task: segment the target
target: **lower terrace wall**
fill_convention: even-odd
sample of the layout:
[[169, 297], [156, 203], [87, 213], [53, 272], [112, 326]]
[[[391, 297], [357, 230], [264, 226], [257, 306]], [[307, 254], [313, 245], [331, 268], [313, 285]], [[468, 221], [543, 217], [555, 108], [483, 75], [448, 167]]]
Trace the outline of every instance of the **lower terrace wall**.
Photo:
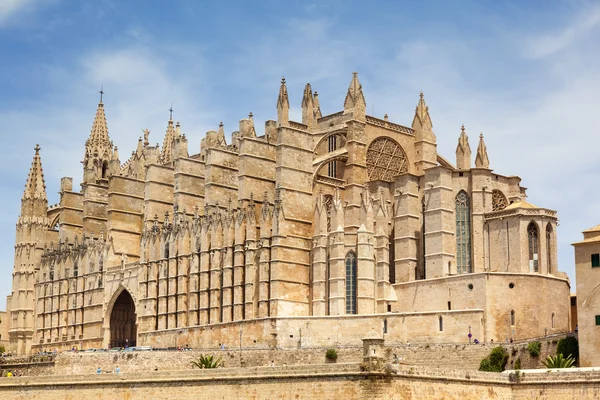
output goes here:
[[600, 395], [600, 372], [571, 371], [530, 374], [526, 371], [518, 378], [510, 374], [489, 373], [457, 370], [446, 371], [417, 367], [390, 368], [387, 372], [362, 372], [359, 364], [333, 364], [327, 365], [273, 367], [182, 371], [60, 376], [29, 378], [0, 378], [0, 389], [4, 400], [43, 400], [92, 398], [101, 400], [106, 399], [216, 399], [330, 399], [432, 399], [436, 398], [464, 400], [493, 398], [499, 400], [520, 399], [597, 399]]
[[[328, 363], [325, 357], [327, 347], [309, 347], [297, 349], [249, 349], [244, 347], [241, 351], [227, 347], [224, 351], [216, 347], [186, 351], [105, 352], [60, 352], [51, 362], [40, 362], [39, 357], [25, 358], [8, 358], [0, 360], [0, 374], [12, 370], [28, 376], [86, 374], [94, 372], [99, 366], [104, 372], [113, 371], [118, 366], [123, 373], [163, 371], [183, 371], [192, 369], [191, 362], [201, 355], [213, 355], [222, 357], [226, 367], [254, 367], [267, 366], [272, 362], [277, 366], [308, 365], [316, 365]], [[387, 362], [392, 362], [395, 354], [400, 365], [477, 371], [480, 363], [497, 344], [440, 344], [414, 345], [386, 343], [385, 357]], [[541, 353], [539, 357], [531, 357], [527, 348], [527, 343], [503, 344], [510, 356], [506, 369], [512, 369], [516, 359], [520, 357], [522, 368], [545, 368], [541, 362], [549, 355], [555, 355], [558, 337], [542, 340]], [[363, 346], [344, 346], [336, 348], [338, 356], [337, 363], [362, 363]]]

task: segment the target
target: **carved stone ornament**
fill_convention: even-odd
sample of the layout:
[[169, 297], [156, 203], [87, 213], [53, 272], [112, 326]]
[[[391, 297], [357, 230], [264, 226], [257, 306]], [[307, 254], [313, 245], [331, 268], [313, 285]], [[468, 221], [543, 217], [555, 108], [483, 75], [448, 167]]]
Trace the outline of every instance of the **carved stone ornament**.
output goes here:
[[372, 141], [367, 151], [366, 164], [369, 181], [380, 180], [389, 182], [393, 181], [395, 176], [407, 171], [408, 167], [406, 155], [400, 145], [392, 139], [385, 137], [381, 137]]

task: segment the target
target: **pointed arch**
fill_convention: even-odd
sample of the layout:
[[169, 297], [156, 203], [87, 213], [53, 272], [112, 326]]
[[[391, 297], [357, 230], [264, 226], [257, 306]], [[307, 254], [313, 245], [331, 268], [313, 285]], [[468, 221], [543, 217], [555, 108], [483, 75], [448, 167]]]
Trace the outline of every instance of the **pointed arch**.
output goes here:
[[108, 320], [109, 324], [108, 328], [109, 336], [108, 341], [109, 347], [132, 347], [136, 345], [137, 339], [137, 320], [136, 307], [134, 298], [130, 292], [125, 286], [121, 285], [114, 293], [107, 307], [107, 317], [104, 321]]
[[438, 327], [440, 332], [442, 332], [444, 330], [443, 321], [443, 316], [439, 315], [441, 316], [438, 316]]
[[553, 272], [552, 270], [553, 236], [553, 230], [551, 224], [552, 223], [548, 223], [546, 227], [546, 255], [547, 269], [547, 273], [550, 274]]
[[467, 193], [462, 189], [457, 195], [455, 199], [456, 238], [456, 254], [457, 274], [472, 273], [471, 258], [471, 229], [470, 206], [470, 201]]
[[102, 164], [102, 179], [106, 179], [108, 174], [108, 162], [106, 161], [105, 160]]
[[529, 258], [530, 272], [538, 272], [539, 268], [538, 261], [539, 263], [539, 231], [538, 227], [536, 223], [531, 221], [527, 228], [528, 241], [529, 253]]
[[357, 260], [356, 255], [353, 250], [347, 253], [345, 260], [346, 272], [346, 314], [357, 314]]

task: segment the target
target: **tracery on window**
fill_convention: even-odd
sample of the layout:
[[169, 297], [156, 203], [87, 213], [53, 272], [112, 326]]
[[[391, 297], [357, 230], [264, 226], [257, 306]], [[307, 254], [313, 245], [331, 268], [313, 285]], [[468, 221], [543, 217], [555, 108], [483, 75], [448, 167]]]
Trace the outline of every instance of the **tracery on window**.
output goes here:
[[530, 272], [538, 272], [539, 252], [539, 234], [537, 225], [532, 221], [528, 226], [527, 230], [528, 234], [529, 256]]
[[456, 209], [456, 253], [457, 273], [460, 274], [472, 272], [471, 263], [471, 248], [470, 225], [470, 205], [469, 198], [465, 191], [461, 191], [456, 197], [455, 203]]
[[405, 153], [400, 145], [389, 137], [381, 137], [374, 140], [369, 146], [367, 151], [366, 162], [368, 176], [369, 180], [380, 180], [392, 182], [397, 175], [408, 170], [407, 158]]
[[492, 209], [493, 211], [497, 211], [505, 209], [508, 204], [507, 198], [504, 195], [501, 191], [493, 189], [492, 194]]

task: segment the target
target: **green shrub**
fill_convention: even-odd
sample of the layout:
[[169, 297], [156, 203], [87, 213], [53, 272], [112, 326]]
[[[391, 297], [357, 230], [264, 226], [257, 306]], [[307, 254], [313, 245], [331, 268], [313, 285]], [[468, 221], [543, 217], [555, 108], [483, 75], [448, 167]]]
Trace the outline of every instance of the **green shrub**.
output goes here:
[[0, 354], [5, 353], [6, 351], [4, 345], [0, 345]]
[[571, 356], [565, 357], [559, 353], [555, 357], [549, 356], [547, 358], [543, 363], [547, 368], [573, 368], [575, 363], [575, 359]]
[[560, 354], [567, 359], [570, 355], [577, 363], [579, 356], [578, 340], [574, 337], [568, 336], [558, 341], [557, 350], [557, 355]]
[[338, 356], [335, 348], [328, 348], [326, 351], [326, 358], [330, 360], [336, 360]]
[[541, 349], [541, 343], [538, 341], [533, 341], [535, 342], [530, 342], [528, 345], [528, 350], [531, 357], [537, 357], [540, 355]]
[[521, 360], [519, 356], [515, 361], [514, 368], [516, 370], [520, 370], [521, 368]]
[[495, 372], [501, 372], [505, 370], [506, 364], [508, 360], [509, 356], [506, 350], [503, 347], [499, 346], [492, 349], [490, 353], [486, 358], [481, 361], [479, 371]]

